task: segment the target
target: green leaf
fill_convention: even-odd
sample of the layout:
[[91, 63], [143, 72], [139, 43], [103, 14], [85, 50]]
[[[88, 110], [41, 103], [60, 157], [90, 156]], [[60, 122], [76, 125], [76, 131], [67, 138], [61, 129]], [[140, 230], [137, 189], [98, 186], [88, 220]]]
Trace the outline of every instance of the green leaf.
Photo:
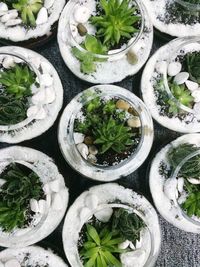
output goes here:
[[100, 245], [100, 239], [98, 234], [95, 228], [92, 226], [88, 224], [85, 226], [87, 227], [87, 231], [90, 237], [94, 240], [97, 245]]

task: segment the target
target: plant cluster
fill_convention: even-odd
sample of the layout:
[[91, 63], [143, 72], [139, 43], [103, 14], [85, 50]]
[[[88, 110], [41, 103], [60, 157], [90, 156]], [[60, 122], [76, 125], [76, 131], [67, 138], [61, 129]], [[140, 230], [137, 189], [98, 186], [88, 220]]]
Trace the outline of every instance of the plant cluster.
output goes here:
[[190, 78], [191, 80], [200, 84], [200, 52], [191, 52], [193, 53], [188, 53], [185, 58], [183, 62], [183, 63], [185, 66], [186, 72], [187, 70], [190, 75]]
[[97, 36], [102, 39], [104, 44], [106, 44], [108, 48], [114, 47], [116, 45], [122, 40], [122, 38], [130, 39], [132, 34], [138, 32], [137, 25], [141, 18], [137, 13], [139, 8], [131, 6], [131, 1], [129, 0], [100, 0], [100, 9], [102, 14], [95, 16], [91, 17], [90, 21], [92, 25], [94, 25], [97, 29]]
[[122, 152], [131, 147], [134, 143], [133, 138], [134, 134], [131, 129], [131, 128], [126, 125], [125, 112], [120, 110], [116, 108], [117, 99], [112, 99], [105, 102], [100, 99], [100, 97], [96, 97], [87, 103], [84, 108], [85, 117], [83, 121], [75, 120], [75, 131], [90, 135], [94, 140], [94, 144], [98, 145], [101, 154], [105, 153], [106, 151], [110, 150], [114, 151], [118, 153]]
[[30, 205], [29, 203], [31, 198], [38, 200], [43, 196], [42, 185], [37, 174], [31, 171], [27, 172], [20, 167], [19, 164], [10, 164], [6, 170], [2, 173], [1, 178], [5, 180], [5, 183], [1, 186], [0, 195], [0, 226], [4, 231], [9, 232], [16, 228], [22, 228], [24, 227], [29, 216], [28, 212], [29, 212]]
[[80, 255], [85, 267], [105, 267], [109, 266], [122, 267], [122, 265], [119, 259], [119, 255], [130, 250], [131, 249], [119, 249], [118, 245], [127, 240], [135, 242], [140, 239], [140, 232], [145, 226], [142, 220], [135, 213], [130, 213], [122, 208], [114, 210], [112, 217], [108, 223], [92, 225], [93, 224], [86, 224], [86, 229], [84, 241], [80, 249]]
[[33, 27], [36, 26], [36, 16], [41, 8], [42, 8], [44, 0], [3, 0], [8, 6], [17, 10], [21, 13], [20, 14], [22, 20], [25, 25]]
[[191, 4], [200, 4], [200, 0], [185, 0], [185, 2], [187, 2]]

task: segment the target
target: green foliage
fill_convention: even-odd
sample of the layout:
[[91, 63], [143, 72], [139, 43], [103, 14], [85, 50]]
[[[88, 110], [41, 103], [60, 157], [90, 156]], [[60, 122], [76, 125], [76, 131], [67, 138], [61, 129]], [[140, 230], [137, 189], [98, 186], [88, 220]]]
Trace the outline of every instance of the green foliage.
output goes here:
[[188, 53], [186, 56], [186, 60], [185, 65], [186, 63], [186, 69], [189, 73], [190, 74], [190, 78], [191, 80], [200, 84], [200, 52], [194, 52], [192, 53]]
[[182, 204], [182, 208], [186, 211], [187, 215], [190, 217], [194, 215], [198, 217], [200, 217], [200, 185], [196, 185], [189, 183], [186, 179], [184, 185], [186, 191], [188, 194], [186, 201]]
[[[172, 147], [169, 151], [167, 156], [168, 158], [169, 163], [173, 171], [174, 170], [180, 162], [187, 156], [191, 153], [199, 150], [199, 148], [194, 146], [193, 144], [185, 143], [176, 147]], [[180, 176], [186, 178], [192, 178], [199, 179], [200, 177], [200, 155], [197, 155], [190, 159], [184, 164], [180, 170], [179, 175]]]
[[87, 228], [86, 235], [86, 240], [83, 244], [82, 248], [80, 252], [81, 259], [83, 260], [84, 266], [85, 267], [107, 267], [109, 266], [122, 267], [122, 265], [116, 256], [123, 252], [126, 250], [118, 249], [118, 245], [124, 241], [124, 238], [119, 237], [118, 232], [118, 231], [114, 232], [110, 232], [109, 228], [106, 226], [98, 233], [96, 229], [96, 228], [89, 224], [86, 225]]
[[107, 45], [108, 47], [112, 47], [120, 42], [121, 39], [124, 38], [130, 39], [132, 34], [139, 31], [135, 26], [141, 18], [140, 16], [136, 15], [137, 11], [137, 7], [130, 7], [131, 1], [129, 0], [100, 0], [100, 7], [103, 13], [104, 14], [91, 17], [90, 21], [92, 25], [96, 26], [97, 30], [97, 37], [103, 37], [103, 43]]
[[140, 234], [141, 230], [145, 227], [145, 225], [143, 221], [138, 215], [134, 213], [130, 213], [126, 210], [122, 208], [118, 208], [114, 213], [112, 219], [112, 231], [114, 231], [118, 230], [119, 232], [121, 237], [130, 241], [135, 245], [137, 240], [140, 240]]
[[191, 108], [193, 104], [194, 100], [193, 96], [192, 96], [190, 91], [187, 89], [185, 85], [178, 85], [175, 83], [169, 83], [169, 86], [172, 93], [175, 98], [182, 104], [186, 106]]
[[0, 85], [2, 85], [5, 87], [7, 95], [8, 94], [15, 96], [17, 100], [18, 99], [22, 98], [25, 96], [30, 96], [31, 94], [31, 86], [35, 81], [35, 76], [34, 72], [30, 70], [28, 66], [24, 65], [20, 65], [16, 64], [15, 66], [10, 69], [7, 69], [1, 72], [0, 73]]
[[16, 124], [22, 121], [26, 118], [26, 112], [28, 105], [28, 104], [27, 100], [23, 99], [17, 99], [13, 96], [6, 96], [0, 95], [0, 125], [11, 125]]
[[32, 26], [32, 27], [36, 26], [36, 16], [41, 8], [42, 8], [43, 4], [43, 0], [17, 0], [19, 1], [14, 1], [14, 4], [13, 2], [12, 7], [20, 12], [21, 18], [24, 24], [29, 25], [27, 26]]
[[94, 129], [93, 134], [94, 132], [95, 139], [94, 143], [96, 144], [100, 144], [102, 146], [101, 149], [100, 153], [104, 154], [107, 150], [111, 149], [118, 153], [125, 151], [127, 147], [133, 145], [133, 139], [132, 141], [133, 134], [130, 127], [128, 127], [121, 123], [119, 123], [114, 119], [110, 116], [109, 120], [105, 121], [100, 124], [98, 128]]
[[184, 1], [189, 3], [192, 4], [200, 4], [200, 0], [184, 0]]
[[95, 62], [101, 61], [105, 61], [105, 59], [98, 58], [93, 54], [98, 54], [102, 55], [106, 54], [107, 50], [107, 48], [103, 45], [102, 45], [100, 41], [96, 39], [97, 38], [93, 36], [88, 34], [87, 33], [84, 43], [82, 43], [82, 47], [87, 51], [82, 51], [77, 48], [78, 47], [73, 47], [71, 51], [72, 51], [72, 53], [80, 62], [81, 67], [80, 65], [81, 72], [85, 73], [83, 74], [88, 74], [92, 73], [96, 71], [96, 66]]
[[43, 193], [42, 189], [42, 185], [40, 181], [38, 176], [32, 171], [28, 174], [21, 169], [18, 164], [11, 164], [5, 172], [1, 175], [1, 179], [3, 179], [6, 181], [1, 188], [0, 195], [0, 226], [4, 231], [9, 232], [16, 228], [22, 228], [25, 224], [28, 217], [29, 202], [31, 198], [38, 200], [40, 199]]

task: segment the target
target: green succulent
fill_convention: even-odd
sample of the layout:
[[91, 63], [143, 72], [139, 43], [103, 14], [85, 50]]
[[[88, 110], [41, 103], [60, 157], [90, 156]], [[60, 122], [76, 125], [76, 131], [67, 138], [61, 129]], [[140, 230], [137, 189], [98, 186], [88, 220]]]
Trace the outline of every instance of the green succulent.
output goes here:
[[84, 267], [106, 267], [110, 266], [121, 267], [123, 266], [117, 257], [120, 253], [125, 252], [125, 250], [120, 249], [119, 250], [118, 245], [124, 241], [124, 238], [119, 237], [118, 232], [119, 231], [113, 232], [112, 233], [106, 225], [98, 234], [98, 232], [95, 227], [89, 224], [86, 224], [87, 231], [86, 232], [86, 239], [82, 246], [81, 250], [80, 251], [80, 255], [84, 265]]
[[29, 208], [29, 202], [31, 198], [38, 200], [42, 197], [43, 193], [42, 189], [42, 185], [40, 181], [38, 176], [32, 171], [28, 173], [23, 170], [19, 166], [19, 164], [11, 164], [5, 172], [1, 175], [1, 179], [3, 179], [6, 181], [1, 188], [0, 195], [0, 226], [4, 231], [8, 232], [12, 231], [15, 227], [22, 228], [25, 224], [28, 217], [27, 212]]
[[122, 123], [117, 122], [116, 120], [111, 117], [109, 119], [104, 121], [100, 124], [98, 126], [93, 132], [95, 139], [94, 143], [100, 145], [101, 149], [100, 153], [104, 154], [107, 150], [111, 149], [118, 153], [125, 151], [126, 149], [132, 145], [133, 145], [134, 141], [132, 140], [133, 134], [131, 131], [131, 128], [126, 126]]
[[133, 33], [138, 33], [137, 24], [141, 19], [141, 17], [137, 15], [138, 9], [139, 8], [131, 6], [131, 0], [100, 0], [100, 6], [103, 14], [91, 17], [90, 20], [91, 24], [97, 28], [97, 35], [99, 38], [103, 38], [103, 43], [107, 45], [109, 48], [114, 46], [118, 44], [122, 38], [130, 39]]
[[20, 12], [21, 18], [24, 24], [29, 25], [33, 27], [36, 26], [36, 16], [42, 7], [44, 1], [42, 0], [18, 0], [17, 2], [15, 1], [12, 5], [12, 7]]
[[186, 2], [193, 4], [200, 4], [200, 0], [183, 0]]
[[118, 230], [120, 234], [121, 237], [132, 242], [135, 246], [137, 240], [140, 240], [140, 235], [141, 231], [145, 226], [144, 222], [143, 221], [138, 215], [134, 213], [130, 213], [126, 210], [122, 208], [116, 209], [112, 217], [112, 231], [114, 231]]
[[188, 53], [186, 56], [185, 62], [184, 62], [186, 66], [186, 70], [189, 72], [191, 80], [200, 84], [200, 52], [194, 52], [192, 53]]
[[191, 94], [191, 92], [187, 89], [185, 85], [179, 85], [175, 83], [170, 83], [170, 85], [169, 86], [172, 93], [175, 98], [182, 104], [186, 106], [191, 108], [194, 102], [194, 98]]
[[17, 64], [15, 66], [10, 69], [7, 69], [1, 72], [0, 73], [0, 85], [4, 86], [7, 94], [15, 96], [17, 100], [18, 99], [22, 98], [25, 96], [30, 96], [31, 94], [31, 85], [35, 83], [36, 77], [36, 76], [33, 71], [31, 71], [29, 67], [25, 65], [21, 65]]

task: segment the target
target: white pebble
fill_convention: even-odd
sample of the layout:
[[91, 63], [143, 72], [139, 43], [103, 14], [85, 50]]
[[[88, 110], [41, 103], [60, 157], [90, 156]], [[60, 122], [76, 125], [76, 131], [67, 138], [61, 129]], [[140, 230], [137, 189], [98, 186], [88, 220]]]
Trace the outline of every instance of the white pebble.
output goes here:
[[47, 87], [51, 86], [53, 83], [53, 78], [50, 74], [46, 73], [47, 74], [42, 74], [41, 77], [41, 85], [43, 85]]
[[198, 89], [198, 83], [188, 80], [185, 82], [185, 83], [187, 87], [190, 91], [193, 91]]
[[190, 178], [186, 179], [192, 184], [200, 184], [200, 179]]
[[35, 105], [34, 105], [30, 107], [29, 107], [27, 111], [27, 117], [31, 117], [36, 115], [38, 113], [39, 109], [39, 107]]
[[182, 64], [179, 62], [171, 62], [168, 66], [168, 75], [171, 76], [176, 76], [179, 72], [180, 74], [180, 72], [182, 68]]
[[31, 57], [30, 60], [32, 63], [32, 65], [33, 63], [35, 67], [38, 68], [40, 67], [41, 61], [40, 57], [34, 56], [36, 57]]
[[78, 30], [76, 25], [70, 25], [70, 29], [73, 37], [76, 37], [78, 34]]
[[14, 19], [18, 17], [18, 12], [15, 10], [10, 10], [9, 12], [1, 17], [1, 21], [2, 23], [6, 23], [8, 21], [12, 19]]
[[59, 193], [55, 193], [53, 196], [52, 207], [54, 210], [62, 210], [63, 208], [63, 201], [61, 195]]
[[87, 157], [89, 153], [89, 151], [87, 145], [83, 143], [79, 144], [78, 143], [77, 148], [78, 150], [84, 159], [87, 159]]
[[30, 207], [33, 212], [38, 213], [39, 211], [39, 205], [37, 200], [35, 199], [30, 199]]
[[97, 159], [95, 155], [91, 154], [89, 154], [87, 159], [89, 159], [87, 160], [94, 164], [95, 163], [97, 162]]
[[180, 204], [184, 203], [187, 198], [187, 193], [183, 191], [181, 194], [181, 195], [178, 199], [178, 203]]
[[45, 200], [43, 199], [42, 199], [38, 201], [39, 211], [39, 213], [44, 214], [47, 208], [47, 204]]
[[145, 255], [145, 250], [141, 249], [139, 249], [129, 252], [122, 253], [120, 256], [120, 261], [121, 259], [122, 266], [129, 267], [142, 267], [144, 265], [146, 256]]
[[38, 13], [36, 21], [36, 24], [39, 25], [46, 23], [48, 20], [48, 13], [46, 8], [44, 7], [42, 7]]
[[20, 19], [12, 19], [8, 21], [5, 23], [5, 26], [10, 27], [8, 26], [13, 26], [18, 25], [22, 23], [22, 20]]
[[155, 68], [158, 73], [164, 73], [166, 70], [167, 65], [166, 61], [160, 61], [156, 63]]
[[49, 183], [50, 189], [54, 192], [59, 192], [60, 190], [60, 181], [61, 180], [58, 179], [54, 180], [50, 182]]
[[79, 213], [80, 215], [79, 214], [81, 221], [86, 222], [84, 221], [88, 220], [88, 216], [91, 215], [91, 210], [89, 208], [85, 207], [81, 208], [81, 209]]
[[177, 74], [174, 79], [174, 82], [179, 85], [183, 84], [187, 81], [189, 77], [189, 73], [187, 72], [181, 72]]
[[181, 194], [182, 193], [184, 184], [184, 178], [178, 178], [177, 185], [178, 190]]
[[125, 240], [125, 241], [119, 244], [118, 247], [120, 249], [124, 249], [128, 248], [128, 247], [130, 243], [130, 241], [129, 240]]
[[0, 187], [2, 187], [6, 182], [6, 180], [0, 178]]
[[14, 66], [15, 64], [14, 58], [11, 56], [6, 56], [3, 61], [3, 64], [2, 64], [4, 68], [8, 69]]
[[78, 144], [83, 143], [85, 136], [84, 134], [78, 132], [74, 132], [74, 140], [75, 144]]
[[44, 103], [45, 101], [46, 94], [44, 89], [40, 89], [37, 93], [33, 95], [31, 99], [33, 104], [37, 104]]
[[43, 192], [44, 190], [45, 194], [49, 194], [51, 191], [49, 184], [50, 183], [46, 183], [43, 187]]
[[86, 23], [90, 17], [91, 16], [91, 12], [87, 7], [83, 6], [80, 6], [76, 8], [74, 12], [74, 20], [75, 18], [76, 22], [81, 23]]
[[100, 221], [105, 223], [109, 221], [112, 215], [113, 211], [113, 209], [111, 208], [105, 208], [95, 213], [94, 216]]
[[45, 0], [44, 2], [44, 6], [47, 10], [48, 9], [51, 7], [52, 7], [52, 6], [55, 1], [56, 0]]
[[85, 199], [85, 204], [88, 208], [92, 209], [96, 209], [98, 205], [99, 201], [97, 196], [93, 194], [88, 194]]
[[46, 118], [47, 114], [47, 113], [44, 108], [41, 107], [35, 117], [35, 119], [41, 120]]
[[167, 198], [174, 201], [175, 203], [176, 201], [176, 196], [175, 198], [176, 193], [177, 183], [177, 179], [173, 178], [169, 178], [169, 180], [168, 178], [164, 184], [164, 192]]
[[47, 87], [46, 89], [45, 87], [45, 100], [44, 104], [48, 104], [53, 103], [56, 97], [56, 95], [54, 90], [55, 89], [51, 87]]
[[129, 119], [128, 119], [127, 123], [129, 127], [136, 128], [142, 127], [141, 126], [141, 122], [139, 117], [135, 116], [133, 117]]
[[0, 2], [0, 11], [8, 11], [8, 7], [7, 4], [6, 4], [2, 2]]
[[199, 101], [200, 103], [200, 90], [198, 87], [198, 89], [193, 91], [192, 94], [192, 95], [194, 98], [194, 102], [198, 103]]
[[21, 267], [20, 262], [19, 264], [18, 260], [14, 259], [10, 259], [12, 260], [8, 260], [5, 264], [5, 267]]
[[129, 247], [133, 250], [135, 250], [135, 247], [133, 243], [131, 242], [129, 242]]
[[89, 147], [89, 153], [93, 155], [97, 155], [98, 153], [98, 148], [97, 150], [96, 146], [92, 145], [90, 146]]

